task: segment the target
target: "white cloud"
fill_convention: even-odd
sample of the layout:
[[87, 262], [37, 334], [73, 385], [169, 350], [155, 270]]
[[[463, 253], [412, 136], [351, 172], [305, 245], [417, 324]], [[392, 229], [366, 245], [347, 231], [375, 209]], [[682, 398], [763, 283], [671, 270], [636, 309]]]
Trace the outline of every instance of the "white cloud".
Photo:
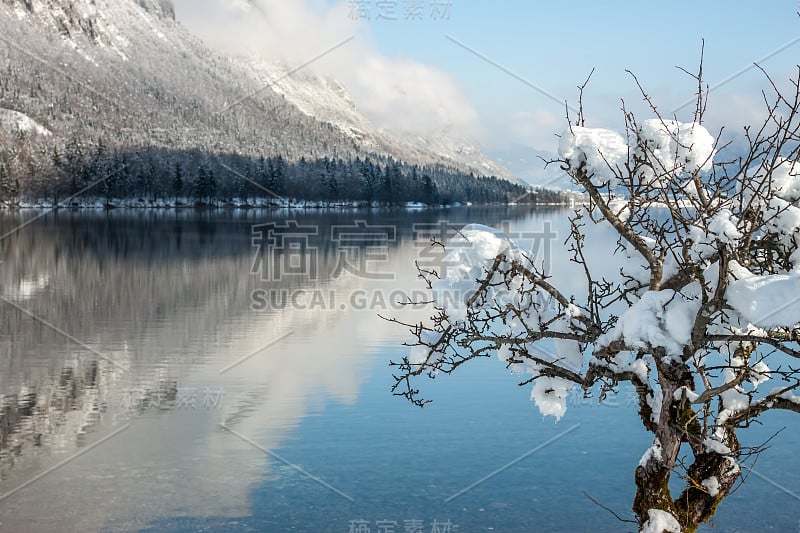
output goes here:
[[368, 27], [350, 16], [350, 7], [345, 1], [330, 6], [319, 0], [175, 0], [177, 19], [211, 46], [233, 54], [258, 55], [266, 59], [283, 61], [290, 66], [303, 64], [338, 43], [355, 35], [355, 39], [308, 66], [319, 74], [332, 76], [346, 86], [358, 108], [380, 128], [430, 135], [447, 127], [457, 129], [462, 136], [476, 133], [477, 113], [452, 77], [441, 70], [411, 59], [388, 56], [379, 52], [371, 41]]
[[537, 109], [532, 111], [520, 111], [515, 113], [510, 117], [508, 130], [509, 134], [515, 142], [534, 148], [556, 152], [558, 143], [557, 135], [561, 133], [566, 127], [566, 120], [563, 112], [559, 114], [543, 109]]

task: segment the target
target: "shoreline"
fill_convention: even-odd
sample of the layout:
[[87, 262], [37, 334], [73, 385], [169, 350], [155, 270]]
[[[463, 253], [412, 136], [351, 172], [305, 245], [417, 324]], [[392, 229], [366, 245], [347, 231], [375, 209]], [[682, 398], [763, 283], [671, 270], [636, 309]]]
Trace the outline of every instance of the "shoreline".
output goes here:
[[287, 204], [277, 204], [265, 203], [255, 204], [230, 202], [208, 203], [131, 202], [125, 202], [108, 204], [104, 202], [91, 202], [76, 204], [31, 203], [25, 202], [19, 204], [0, 206], [0, 211], [45, 210], [59, 211], [100, 210], [110, 211], [119, 210], [174, 210], [178, 211], [189, 210], [315, 210], [356, 210], [367, 209], [384, 210], [399, 209], [412, 211], [472, 207], [561, 207], [566, 208], [573, 207], [580, 202], [539, 203], [459, 203], [431, 205], [415, 203], [409, 203], [392, 205], [372, 203], [350, 202], [300, 201]]

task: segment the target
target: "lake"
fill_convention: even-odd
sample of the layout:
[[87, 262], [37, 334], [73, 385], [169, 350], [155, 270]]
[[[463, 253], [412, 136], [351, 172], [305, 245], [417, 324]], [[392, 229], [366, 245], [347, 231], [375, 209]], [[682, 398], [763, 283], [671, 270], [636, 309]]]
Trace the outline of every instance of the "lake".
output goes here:
[[[400, 360], [409, 333], [377, 315], [421, 318], [425, 311], [396, 304], [401, 297], [423, 295], [413, 262], [436, 261], [428, 240], [448, 236], [469, 221], [503, 227], [530, 245], [562, 284], [579, 293], [581, 284], [563, 244], [569, 228], [566, 208], [461, 207], [435, 210], [251, 211], [77, 211], [4, 213], [0, 223], [0, 531], [160, 531], [457, 532], [500, 531], [612, 532], [636, 530], [591, 501], [588, 496], [629, 519], [635, 466], [651, 441], [638, 419], [629, 390], [599, 406], [596, 399], [573, 398], [563, 419], [542, 418], [530, 399], [530, 386], [521, 387], [496, 358], [476, 361], [452, 375], [416, 382], [432, 402], [422, 410], [391, 394], [393, 360]], [[760, 444], [782, 428], [745, 483], [721, 505], [714, 522], [702, 531], [800, 531], [800, 433], [790, 413], [764, 417], [765, 425], [741, 432], [743, 445]], [[590, 243], [590, 253], [600, 262], [616, 248], [612, 235], [600, 236]]]

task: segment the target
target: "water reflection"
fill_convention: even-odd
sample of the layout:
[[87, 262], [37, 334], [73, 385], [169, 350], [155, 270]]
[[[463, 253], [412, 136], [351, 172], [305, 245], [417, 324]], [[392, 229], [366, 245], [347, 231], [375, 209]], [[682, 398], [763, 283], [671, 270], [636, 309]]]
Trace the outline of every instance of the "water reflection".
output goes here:
[[[417, 287], [412, 264], [419, 251], [413, 240], [413, 224], [448, 219], [454, 223], [479, 220], [490, 225], [527, 216], [528, 209], [475, 208], [435, 212], [344, 212], [300, 215], [281, 212], [63, 212], [47, 214], [0, 240], [0, 306], [0, 495], [7, 493], [128, 422], [131, 428], [0, 502], [0, 523], [11, 530], [133, 529], [165, 516], [246, 516], [250, 506], [249, 490], [259, 479], [293, 474], [286, 464], [270, 470], [270, 458], [218, 428], [222, 423], [271, 450], [286, 444], [302, 419], [331, 402], [353, 404], [374, 361], [371, 355], [378, 346], [397, 343], [402, 332], [374, 318], [374, 309], [356, 310], [342, 301], [323, 306], [253, 305], [254, 290], [319, 289], [339, 295], [379, 289]], [[265, 248], [254, 248], [252, 226], [267, 223], [284, 226], [294, 218], [319, 229], [306, 243], [317, 252], [317, 275], [304, 272], [278, 279], [254, 267], [264, 258]], [[342, 259], [331, 228], [356, 225], [357, 219], [373, 225], [397, 226], [396, 238], [389, 242], [387, 269], [397, 275], [388, 280], [334, 274]], [[5, 215], [0, 221], [0, 234], [5, 234], [35, 214]]]

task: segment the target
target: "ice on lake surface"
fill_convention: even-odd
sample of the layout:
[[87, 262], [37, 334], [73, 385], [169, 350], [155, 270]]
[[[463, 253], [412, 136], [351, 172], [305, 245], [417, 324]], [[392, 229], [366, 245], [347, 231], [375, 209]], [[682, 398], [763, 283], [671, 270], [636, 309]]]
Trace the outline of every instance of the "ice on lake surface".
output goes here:
[[[534, 246], [549, 257], [549, 268], [578, 290], [563, 242], [568, 230], [567, 209], [469, 208], [417, 211], [268, 212], [264, 211], [92, 211], [4, 214], [0, 224], [0, 306], [0, 531], [144, 531], [383, 531], [419, 527], [424, 531], [522, 531], [634, 531], [588, 499], [584, 492], [627, 518], [633, 495], [633, 469], [651, 442], [637, 418], [628, 390], [600, 406], [593, 400], [571, 398], [568, 412], [559, 422], [541, 417], [529, 395], [494, 357], [464, 366], [456, 375], [419, 383], [434, 402], [421, 410], [391, 395], [392, 371], [387, 361], [403, 357], [404, 330], [376, 317], [416, 311], [389, 305], [393, 296], [421, 289], [413, 261], [430, 253], [416, 237], [472, 222], [543, 236]], [[723, 503], [714, 522], [702, 531], [795, 531], [800, 517], [797, 450], [800, 440], [790, 415], [765, 417], [766, 425], [742, 433], [745, 445], [760, 444], [783, 426], [743, 487]], [[589, 243], [598, 258], [614, 250], [615, 240]], [[353, 242], [367, 243], [372, 255], [360, 257]], [[270, 246], [283, 246], [284, 254], [270, 254]], [[19, 232], [7, 233], [28, 220]]]

